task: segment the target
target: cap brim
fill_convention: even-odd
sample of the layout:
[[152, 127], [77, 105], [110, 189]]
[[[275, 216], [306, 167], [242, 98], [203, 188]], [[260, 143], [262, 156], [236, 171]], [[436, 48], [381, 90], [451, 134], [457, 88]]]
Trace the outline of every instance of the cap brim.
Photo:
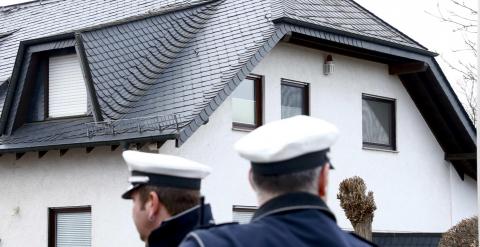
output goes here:
[[126, 192], [123, 193], [121, 197], [124, 199], [132, 199], [131, 195], [132, 195], [133, 192], [141, 186], [141, 184], [136, 184], [138, 185], [133, 185], [128, 188]]

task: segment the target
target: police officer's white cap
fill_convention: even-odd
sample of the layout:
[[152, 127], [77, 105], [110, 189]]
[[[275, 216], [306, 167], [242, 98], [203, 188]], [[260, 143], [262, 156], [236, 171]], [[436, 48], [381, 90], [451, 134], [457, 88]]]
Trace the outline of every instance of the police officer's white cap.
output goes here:
[[241, 157], [251, 161], [254, 172], [265, 175], [273, 175], [286, 174], [314, 168], [323, 165], [329, 161], [327, 153], [338, 137], [339, 133], [338, 129], [332, 124], [324, 120], [307, 116], [297, 116], [273, 122], [264, 125], [256, 129], [238, 141], [234, 147]]
[[127, 191], [121, 197], [125, 199], [130, 199], [133, 191], [142, 185], [150, 185], [162, 187], [169, 187], [186, 189], [199, 190], [200, 188], [201, 180], [211, 173], [211, 168], [207, 166], [191, 160], [176, 156], [171, 155], [148, 153], [128, 150], [123, 152], [122, 156], [127, 164], [128, 168], [131, 173], [129, 180], [131, 184]]

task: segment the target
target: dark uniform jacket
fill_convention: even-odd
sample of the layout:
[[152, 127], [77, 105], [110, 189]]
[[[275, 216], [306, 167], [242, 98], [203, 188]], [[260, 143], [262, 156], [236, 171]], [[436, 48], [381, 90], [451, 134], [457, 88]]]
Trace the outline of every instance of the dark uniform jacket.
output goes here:
[[279, 196], [269, 201], [260, 207], [255, 214], [251, 223], [243, 225], [233, 224], [215, 226], [208, 229], [203, 229], [197, 230], [189, 234], [180, 246], [183, 247], [221, 247], [225, 246], [266, 247], [278, 246], [309, 247], [313, 246], [324, 247], [366, 247], [375, 245], [367, 241], [353, 235], [345, 232], [338, 227], [334, 216], [323, 201], [317, 196], [306, 193], [292, 193]]
[[201, 225], [208, 225], [213, 223], [213, 219], [210, 206], [208, 204], [203, 207], [203, 221], [200, 225], [200, 216], [201, 206], [197, 206], [185, 211], [162, 222], [159, 228], [158, 228], [151, 233], [148, 239], [147, 246], [150, 247], [177, 247], [187, 234], [193, 230]]

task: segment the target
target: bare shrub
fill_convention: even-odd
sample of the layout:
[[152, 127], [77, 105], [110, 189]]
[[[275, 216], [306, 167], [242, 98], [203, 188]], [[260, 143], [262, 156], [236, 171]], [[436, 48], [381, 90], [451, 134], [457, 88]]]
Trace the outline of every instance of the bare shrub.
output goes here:
[[340, 184], [339, 192], [336, 198], [340, 200], [340, 205], [345, 212], [346, 216], [350, 221], [356, 233], [361, 236], [369, 240], [372, 240], [372, 225], [375, 209], [376, 211], [376, 206], [373, 195], [373, 192], [369, 191], [367, 195], [366, 190], [366, 185], [363, 179], [357, 176], [345, 179]]
[[478, 219], [476, 216], [471, 218], [465, 219], [461, 221], [456, 225], [443, 234], [438, 246], [439, 247], [478, 247], [479, 242], [478, 237]]

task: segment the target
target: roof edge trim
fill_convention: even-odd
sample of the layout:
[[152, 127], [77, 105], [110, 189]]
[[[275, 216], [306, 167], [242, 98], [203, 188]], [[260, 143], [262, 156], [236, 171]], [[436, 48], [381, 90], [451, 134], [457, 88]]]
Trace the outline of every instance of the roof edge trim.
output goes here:
[[136, 138], [129, 138], [106, 141], [81, 142], [66, 144], [58, 144], [41, 146], [21, 147], [23, 148], [0, 149], [0, 154], [8, 154], [24, 152], [52, 151], [60, 149], [78, 148], [91, 147], [105, 146], [114, 145], [121, 145], [124, 143], [130, 143], [162, 141], [175, 140], [177, 134], [169, 134], [165, 135], [161, 135], [144, 137]]
[[439, 65], [433, 57], [431, 60], [427, 62], [430, 68], [435, 76], [450, 102], [451, 102], [453, 107], [459, 116], [463, 124], [469, 133], [471, 140], [476, 144], [476, 129], [473, 123], [469, 117], [465, 109], [459, 99], [445, 75], [441, 69]]
[[276, 24], [284, 23], [285, 24], [290, 24], [313, 29], [326, 32], [337, 34], [349, 37], [367, 41], [379, 44], [397, 48], [415, 53], [432, 57], [438, 56], [440, 54], [426, 50], [424, 50], [404, 45], [402, 45], [391, 42], [362, 35], [348, 32], [311, 23], [294, 19], [289, 17], [281, 17], [272, 21]]
[[11, 88], [15, 88], [16, 84], [15, 82], [16, 82], [20, 72], [20, 68], [23, 62], [23, 58], [25, 54], [26, 47], [24, 42], [20, 42], [13, 71], [9, 81], [5, 99], [1, 115], [0, 116], [0, 136], [4, 134], [6, 126], [7, 118], [9, 116], [10, 112], [10, 108], [13, 97], [15, 90]]
[[80, 64], [83, 74], [82, 72], [84, 78], [88, 94], [92, 104], [94, 120], [98, 122], [103, 121], [103, 117], [101, 111], [91, 74], [90, 66], [89, 66], [85, 50], [83, 43], [83, 38], [79, 32], [75, 36], [75, 45], [77, 53], [80, 59]]

